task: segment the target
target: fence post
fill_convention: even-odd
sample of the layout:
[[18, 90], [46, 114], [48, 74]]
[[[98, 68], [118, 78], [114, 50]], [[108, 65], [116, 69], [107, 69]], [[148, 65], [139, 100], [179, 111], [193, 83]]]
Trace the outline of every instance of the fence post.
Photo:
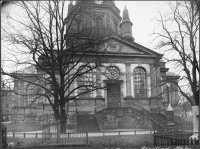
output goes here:
[[25, 134], [26, 135], [24, 131], [24, 138], [26, 137]]
[[42, 146], [43, 144], [43, 133], [45, 132], [42, 132]]
[[136, 135], [136, 130], [134, 130], [134, 134]]
[[15, 138], [15, 133], [13, 131], [13, 138]]
[[156, 136], [152, 137], [154, 138], [154, 147], [156, 144]]
[[120, 131], [118, 131], [118, 135], [120, 135]]
[[36, 133], [36, 139], [37, 137], [37, 131]]
[[86, 145], [88, 145], [88, 132], [86, 132]]

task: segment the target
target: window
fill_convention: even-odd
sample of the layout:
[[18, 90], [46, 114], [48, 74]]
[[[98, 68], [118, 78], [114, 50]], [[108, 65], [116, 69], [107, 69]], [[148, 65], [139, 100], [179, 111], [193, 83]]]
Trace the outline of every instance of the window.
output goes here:
[[118, 23], [114, 22], [113, 23], [114, 32], [117, 33], [118, 31], [117, 32], [118, 28], [117, 24]]
[[9, 108], [9, 104], [6, 104], [6, 108]]
[[77, 79], [77, 83], [79, 88], [78, 91], [78, 95], [81, 95], [78, 97], [91, 97], [92, 92], [91, 92], [93, 84], [93, 73], [90, 71], [92, 71], [90, 67], [85, 67], [85, 66], [83, 67], [79, 67], [79, 71], [78, 69], [80, 75]]
[[27, 88], [27, 105], [30, 105], [34, 100], [35, 95], [36, 97], [36, 87], [33, 85], [29, 85]]
[[78, 31], [81, 31], [83, 28], [83, 22], [84, 21], [80, 20], [78, 22]]
[[136, 67], [138, 68], [135, 68], [134, 73], [134, 85], [135, 97], [147, 97], [147, 90], [146, 71], [145, 72], [144, 68], [140, 67]]
[[102, 24], [102, 19], [99, 15], [97, 18], [96, 16], [96, 27], [98, 28], [102, 27], [103, 23]]

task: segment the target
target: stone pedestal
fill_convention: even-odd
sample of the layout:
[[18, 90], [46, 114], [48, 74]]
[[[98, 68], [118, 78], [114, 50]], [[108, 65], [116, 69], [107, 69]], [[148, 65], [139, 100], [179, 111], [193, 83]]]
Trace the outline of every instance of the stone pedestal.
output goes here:
[[193, 135], [189, 138], [196, 139], [198, 138], [199, 126], [199, 106], [192, 106], [193, 121]]
[[174, 111], [172, 107], [171, 108], [171, 104], [169, 104], [167, 110], [166, 109], [167, 118], [167, 122], [166, 126], [169, 128], [174, 128], [175, 125], [174, 120]]

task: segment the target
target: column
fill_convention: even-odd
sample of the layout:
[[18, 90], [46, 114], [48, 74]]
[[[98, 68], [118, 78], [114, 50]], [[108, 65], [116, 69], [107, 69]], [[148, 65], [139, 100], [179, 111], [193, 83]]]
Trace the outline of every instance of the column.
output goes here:
[[151, 96], [155, 96], [155, 91], [154, 93], [155, 88], [154, 90], [155, 84], [155, 74], [156, 76], [155, 71], [153, 64], [150, 64], [150, 75], [151, 89]]
[[131, 84], [131, 75], [130, 64], [125, 64], [126, 68], [126, 96], [125, 100], [130, 99], [132, 99], [133, 98], [131, 94], [131, 89], [132, 91]]
[[[156, 90], [155, 89], [155, 74], [156, 76], [155, 68], [153, 64], [150, 64], [150, 81], [151, 85], [150, 83], [151, 89], [150, 93], [151, 91], [151, 97], [154, 97], [155, 95]], [[155, 103], [154, 100], [155, 99], [150, 98], [149, 105], [151, 105]]]
[[[97, 82], [97, 87], [101, 88], [99, 87], [101, 87], [101, 72], [99, 66], [96, 70], [96, 82], [97, 80], [96, 84]], [[102, 98], [101, 91], [101, 89], [98, 89], [96, 91], [96, 98]]]

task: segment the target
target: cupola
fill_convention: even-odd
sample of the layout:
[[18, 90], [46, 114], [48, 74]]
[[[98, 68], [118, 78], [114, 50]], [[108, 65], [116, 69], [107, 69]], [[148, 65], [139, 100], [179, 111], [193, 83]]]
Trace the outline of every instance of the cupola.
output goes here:
[[128, 8], [127, 10], [126, 5], [123, 11], [123, 17], [122, 21], [120, 25], [121, 29], [121, 33], [122, 37], [124, 37], [128, 39], [133, 42], [134, 40], [134, 38], [132, 36], [132, 25], [133, 25], [129, 18]]
[[72, 0], [70, 0], [70, 2], [68, 6], [68, 15], [69, 15], [73, 7]]

